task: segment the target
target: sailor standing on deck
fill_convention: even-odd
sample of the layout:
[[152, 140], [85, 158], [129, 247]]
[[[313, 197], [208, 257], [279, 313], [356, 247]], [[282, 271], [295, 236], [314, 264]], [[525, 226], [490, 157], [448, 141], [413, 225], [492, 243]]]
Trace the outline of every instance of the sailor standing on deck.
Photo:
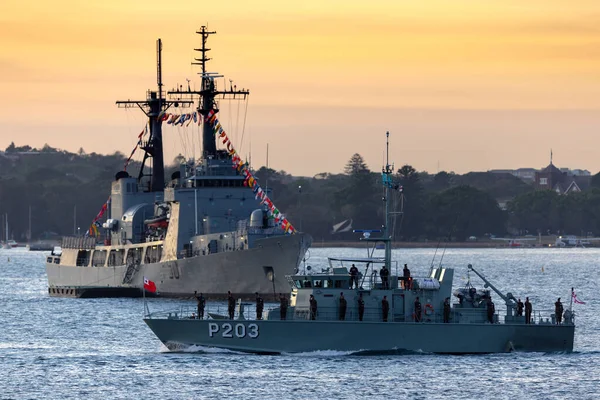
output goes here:
[[344, 297], [343, 293], [344, 292], [340, 293], [339, 306], [339, 320], [344, 322], [346, 313], [347, 306], [347, 302], [345, 298]]
[[288, 305], [288, 301], [287, 297], [280, 293], [280, 319], [282, 320], [286, 320], [287, 309]]
[[523, 313], [524, 305], [520, 298], [519, 297], [517, 304], [517, 316], [523, 316]]
[[365, 305], [364, 301], [362, 297], [362, 293], [359, 293], [358, 304], [358, 311], [359, 321], [362, 321], [363, 319], [365, 307]]
[[353, 289], [353, 287], [357, 287], [355, 288], [358, 289], [358, 276], [359, 272], [357, 267], [353, 264], [352, 263], [352, 267], [350, 269], [350, 277], [351, 275], [350, 282], [350, 289]]
[[310, 319], [312, 320], [316, 320], [317, 310], [317, 302], [313, 295], [311, 293], [309, 302], [310, 306]]
[[235, 303], [235, 299], [232, 295], [230, 291], [228, 291], [228, 309], [229, 319], [234, 319]]
[[256, 319], [258, 320], [262, 320], [262, 316], [264, 305], [264, 301], [257, 291], [255, 294], [256, 296]]
[[561, 324], [562, 320], [563, 310], [563, 306], [560, 300], [562, 299], [558, 298], [557, 302], [555, 302], [555, 310], [556, 322], [557, 324]]
[[408, 264], [404, 264], [403, 273], [403, 279], [404, 289], [410, 289], [410, 271], [407, 265]]
[[201, 292], [199, 296], [198, 296], [196, 291], [194, 291], [194, 297], [196, 298], [197, 302], [197, 313], [198, 319], [203, 319], [205, 306], [205, 300]]
[[380, 270], [380, 275], [382, 283], [382, 289], [385, 290], [389, 289], [389, 271], [386, 265], [384, 264], [382, 268]]
[[416, 297], [414, 304], [415, 322], [420, 322], [421, 320], [422, 311], [422, 307], [420, 302], [419, 297]]
[[449, 323], [450, 314], [451, 310], [450, 299], [451, 298], [447, 297], [444, 302], [443, 307], [443, 322], [445, 323]]
[[525, 306], [525, 322], [526, 324], [530, 324], [531, 322], [532, 306], [530, 302], [528, 297], [526, 297]]
[[493, 325], [494, 321], [495, 306], [494, 303], [492, 301], [491, 296], [487, 301], [487, 314], [488, 322], [492, 323]]
[[389, 303], [387, 299], [387, 296], [384, 296], [382, 302], [382, 308], [383, 322], [387, 322], [388, 320], [389, 307]]

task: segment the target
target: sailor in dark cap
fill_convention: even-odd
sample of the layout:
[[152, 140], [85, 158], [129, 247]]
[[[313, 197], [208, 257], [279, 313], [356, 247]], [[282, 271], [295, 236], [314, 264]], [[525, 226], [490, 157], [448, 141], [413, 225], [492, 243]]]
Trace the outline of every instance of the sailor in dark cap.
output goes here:
[[525, 306], [525, 322], [526, 324], [530, 324], [531, 322], [532, 306], [530, 302], [528, 297], [526, 297]]
[[344, 296], [343, 292], [340, 293], [339, 306], [339, 319], [342, 321], [346, 320], [345, 319], [346, 312], [347, 306], [347, 302]]
[[280, 319], [282, 320], [286, 320], [287, 309], [288, 305], [288, 301], [287, 297], [280, 293]]
[[389, 289], [389, 271], [386, 265], [384, 264], [382, 268], [380, 270], [380, 275], [382, 283], [382, 289], [385, 290]]
[[415, 322], [419, 322], [421, 321], [422, 313], [422, 306], [418, 296], [414, 303]]
[[364, 312], [365, 308], [365, 305], [364, 301], [362, 297], [362, 293], [359, 293], [358, 304], [358, 311], [359, 321], [362, 321], [363, 319]]
[[194, 291], [194, 297], [196, 298], [197, 302], [197, 313], [198, 319], [203, 319], [205, 306], [205, 300], [201, 292], [199, 296], [198, 296], [196, 291]]
[[403, 280], [404, 288], [406, 289], [410, 289], [410, 271], [407, 265], [408, 264], [404, 264], [403, 273]]
[[389, 303], [387, 299], [387, 296], [384, 296], [382, 302], [382, 310], [383, 322], [387, 322], [388, 320], [389, 307]]
[[235, 299], [232, 295], [230, 291], [228, 291], [228, 311], [229, 317], [230, 319], [234, 319], [235, 303]]
[[490, 296], [487, 301], [487, 314], [488, 322], [492, 323], [493, 325], [494, 321], [495, 306], [491, 298]]
[[563, 310], [563, 306], [560, 300], [561, 300], [559, 297], [558, 299], [555, 303], [555, 310], [556, 322], [557, 324], [561, 324], [562, 320]]
[[520, 298], [519, 298], [517, 302], [517, 316], [521, 317], [523, 314], [524, 305]]
[[357, 267], [353, 264], [352, 263], [352, 267], [350, 269], [350, 277], [351, 275], [350, 282], [350, 288], [351, 290], [354, 286], [357, 290], [358, 288], [358, 276], [359, 272]]
[[257, 291], [255, 294], [256, 296], [256, 319], [258, 320], [262, 320], [262, 316], [264, 305], [264, 301]]
[[316, 320], [317, 310], [317, 302], [313, 295], [311, 293], [309, 302], [310, 306], [310, 319], [312, 320]]
[[450, 314], [451, 310], [450, 299], [451, 298], [447, 297], [444, 302], [443, 305], [443, 322], [445, 323], [449, 323]]

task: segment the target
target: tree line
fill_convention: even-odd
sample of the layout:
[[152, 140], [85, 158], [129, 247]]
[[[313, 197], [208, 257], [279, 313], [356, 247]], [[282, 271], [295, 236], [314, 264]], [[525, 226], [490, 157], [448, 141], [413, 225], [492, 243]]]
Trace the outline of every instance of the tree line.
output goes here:
[[[555, 234], [600, 235], [600, 175], [593, 176], [591, 188], [584, 192], [561, 195], [549, 190], [539, 190], [509, 174], [474, 172], [461, 175], [443, 171], [433, 174], [418, 171], [409, 164], [396, 169], [393, 177], [395, 189], [391, 190], [386, 201], [391, 212], [390, 231], [397, 241], [415, 241], [436, 240], [463, 241], [470, 237], [534, 234]], [[46, 146], [39, 150], [27, 146], [17, 147], [12, 144], [0, 156], [0, 217], [8, 213], [11, 235], [18, 242], [29, 237], [29, 206], [32, 210], [31, 235], [33, 239], [72, 234], [84, 232], [110, 194], [110, 186], [116, 172], [122, 170], [126, 157], [118, 152], [111, 155], [88, 154], [81, 148], [76, 154]], [[317, 240], [355, 240], [357, 236], [350, 231], [333, 232], [333, 226], [344, 221], [354, 229], [379, 229], [384, 221], [384, 196], [381, 173], [370, 169], [359, 154], [353, 154], [341, 174], [323, 173], [310, 177], [295, 177], [285, 172], [263, 167], [255, 171], [255, 177], [272, 191], [271, 198], [297, 229], [310, 233]], [[131, 163], [129, 169], [135, 177], [140, 163]], [[509, 200], [505, 209], [500, 208], [498, 200]]]

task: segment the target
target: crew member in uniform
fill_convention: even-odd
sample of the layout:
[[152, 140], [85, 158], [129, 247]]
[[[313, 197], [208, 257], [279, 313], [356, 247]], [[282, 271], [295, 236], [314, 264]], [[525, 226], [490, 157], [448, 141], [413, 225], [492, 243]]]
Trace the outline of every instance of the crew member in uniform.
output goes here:
[[532, 306], [530, 302], [528, 297], [526, 297], [525, 306], [525, 322], [526, 324], [530, 324], [531, 322]]
[[347, 306], [347, 302], [345, 298], [344, 297], [343, 293], [344, 292], [340, 293], [339, 306], [339, 320], [344, 321], [345, 319], [346, 312]]
[[410, 271], [407, 265], [408, 264], [404, 264], [403, 273], [403, 279], [404, 289], [409, 289], [411, 288], [410, 281]]
[[363, 319], [365, 307], [364, 301], [362, 297], [362, 293], [359, 294], [358, 303], [358, 311], [359, 321], [362, 321]]
[[317, 310], [317, 302], [313, 295], [311, 293], [309, 302], [310, 304], [310, 319], [312, 320], [316, 320]]
[[451, 310], [450, 299], [451, 298], [447, 297], [444, 302], [443, 307], [443, 322], [445, 323], [449, 323], [450, 314]]
[[563, 306], [560, 300], [562, 299], [558, 298], [557, 302], [555, 302], [555, 312], [556, 320], [557, 324], [561, 324], [562, 320], [563, 310]]
[[387, 322], [388, 320], [389, 307], [389, 303], [387, 299], [387, 296], [384, 296], [382, 302], [382, 308], [383, 322]]
[[235, 299], [232, 295], [230, 291], [228, 291], [228, 309], [229, 317], [230, 319], [234, 319], [235, 303]]
[[357, 287], [355, 288], [358, 289], [358, 276], [359, 272], [357, 267], [353, 264], [352, 263], [352, 267], [350, 269], [350, 277], [351, 275], [350, 282], [350, 289], [353, 289], [353, 287]]
[[386, 265], [385, 265], [381, 268], [380, 273], [380, 275], [382, 283], [382, 289], [384, 290], [389, 289], [389, 271]]
[[287, 309], [288, 305], [288, 301], [287, 297], [280, 293], [280, 319], [282, 320], [286, 320]]
[[255, 294], [256, 296], [256, 319], [258, 320], [262, 320], [262, 315], [264, 307], [264, 301], [257, 291]]
[[420, 302], [419, 297], [416, 297], [414, 304], [415, 322], [419, 322], [421, 321], [422, 311], [422, 307]]
[[495, 306], [490, 296], [487, 302], [487, 314], [488, 322], [492, 323], [493, 325], [494, 321]]
[[198, 319], [203, 319], [205, 306], [205, 300], [201, 292], [199, 296], [198, 296], [196, 291], [194, 291], [194, 297], [196, 298], [197, 302], [197, 313]]
[[519, 297], [517, 304], [517, 316], [523, 316], [523, 313], [524, 305], [520, 298]]

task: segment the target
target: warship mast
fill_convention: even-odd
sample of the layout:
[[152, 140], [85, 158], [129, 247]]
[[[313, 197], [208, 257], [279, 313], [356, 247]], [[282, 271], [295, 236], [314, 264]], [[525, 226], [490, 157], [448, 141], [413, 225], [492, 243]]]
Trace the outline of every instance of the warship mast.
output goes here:
[[[148, 141], [140, 145], [141, 149], [145, 151], [144, 156], [138, 177], [138, 182], [140, 182], [144, 176], [150, 177], [148, 192], [158, 192], [163, 191], [165, 186], [164, 167], [162, 135], [162, 121], [157, 117], [172, 106], [177, 107], [181, 106], [186, 107], [193, 103], [185, 100], [169, 101], [164, 99], [162, 87], [162, 42], [160, 38], [157, 41], [157, 91], [148, 90], [146, 100], [128, 100], [115, 102], [119, 108], [128, 108], [139, 107], [148, 118], [148, 124], [150, 128], [150, 135]], [[144, 174], [145, 165], [148, 158], [152, 158], [151, 174]]]
[[[216, 73], [207, 72], [207, 62], [211, 60], [206, 54], [212, 49], [206, 47], [207, 41], [210, 35], [216, 34], [216, 31], [209, 31], [206, 26], [201, 26], [200, 30], [195, 32], [201, 36], [201, 46], [193, 50], [200, 53], [191, 64], [201, 66], [201, 88], [199, 91], [191, 90], [188, 86], [188, 90], [175, 90], [167, 92], [170, 95], [183, 95], [191, 97], [195, 95], [199, 95], [199, 103], [197, 109], [203, 120], [212, 110], [215, 114], [219, 112], [218, 105], [215, 100], [216, 98], [225, 99], [230, 99], [245, 100], [249, 93], [246, 89], [237, 90], [236, 85], [230, 84], [229, 89], [217, 90], [215, 83], [215, 78], [219, 78], [224, 76]], [[217, 157], [216, 138], [215, 133], [209, 124], [204, 123], [202, 128], [203, 154], [203, 158], [213, 158]]]

